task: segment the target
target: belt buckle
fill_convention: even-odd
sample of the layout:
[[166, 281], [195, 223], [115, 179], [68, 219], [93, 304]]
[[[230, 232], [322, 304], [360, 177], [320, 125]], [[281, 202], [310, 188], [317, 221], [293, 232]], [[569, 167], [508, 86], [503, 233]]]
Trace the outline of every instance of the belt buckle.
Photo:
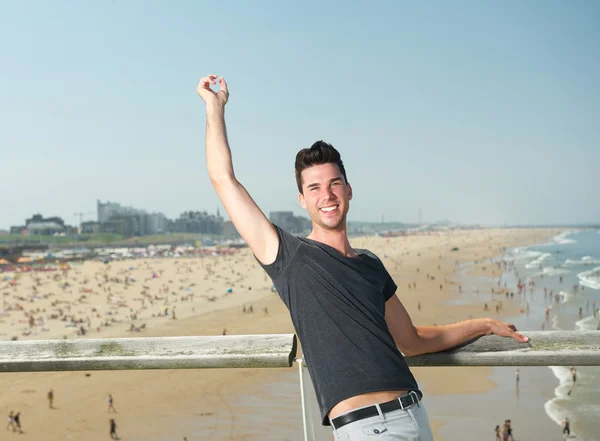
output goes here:
[[409, 392], [409, 396], [410, 394], [412, 397], [412, 401], [411, 405], [416, 403], [417, 405], [419, 402], [419, 396], [417, 392], [413, 390]]
[[[417, 393], [414, 391], [409, 391], [409, 393], [399, 397], [397, 399], [400, 405], [401, 409], [404, 409], [411, 406], [419, 401]], [[407, 400], [409, 398], [411, 402], [405, 406], [404, 405], [402, 401], [402, 400], [405, 396]]]

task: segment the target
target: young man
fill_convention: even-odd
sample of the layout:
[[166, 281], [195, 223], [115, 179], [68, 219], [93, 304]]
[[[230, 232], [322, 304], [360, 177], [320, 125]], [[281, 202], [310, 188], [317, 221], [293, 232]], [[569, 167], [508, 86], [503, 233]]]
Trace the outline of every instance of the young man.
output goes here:
[[415, 327], [403, 305], [395, 294], [396, 286], [380, 260], [368, 250], [352, 249], [346, 234], [346, 217], [353, 194], [339, 153], [330, 144], [320, 141], [298, 153], [295, 166], [300, 205], [307, 210], [312, 220], [313, 230], [307, 238], [298, 238], [273, 225], [265, 216], [235, 176], [225, 126], [224, 111], [229, 95], [225, 79], [219, 78], [220, 91], [214, 92], [211, 88], [218, 76], [210, 75], [200, 80], [197, 92], [206, 103], [206, 157], [210, 179], [233, 223], [273, 282], [290, 312], [316, 392], [323, 424], [332, 426], [336, 439], [374, 439], [373, 435], [387, 433], [391, 439], [433, 441], [428, 419], [421, 400], [422, 396], [402, 354], [409, 356], [440, 351], [451, 348], [480, 336], [493, 333], [526, 342], [527, 338], [518, 334], [513, 326], [491, 319], [475, 319], [451, 325]]

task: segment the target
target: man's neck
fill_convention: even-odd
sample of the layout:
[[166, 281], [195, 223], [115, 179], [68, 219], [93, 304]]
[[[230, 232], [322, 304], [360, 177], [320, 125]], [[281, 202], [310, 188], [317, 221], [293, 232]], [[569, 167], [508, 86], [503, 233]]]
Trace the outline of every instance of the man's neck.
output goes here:
[[313, 224], [313, 228], [308, 238], [325, 244], [334, 248], [342, 254], [348, 257], [355, 257], [358, 255], [350, 245], [347, 236], [345, 225], [339, 229], [335, 230], [327, 230], [317, 225]]

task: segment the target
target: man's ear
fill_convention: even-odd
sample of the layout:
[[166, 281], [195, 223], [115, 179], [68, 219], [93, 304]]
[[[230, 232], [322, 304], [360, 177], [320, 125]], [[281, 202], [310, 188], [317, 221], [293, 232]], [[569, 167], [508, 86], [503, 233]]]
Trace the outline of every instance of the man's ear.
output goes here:
[[302, 193], [300, 193], [299, 192], [298, 197], [299, 202], [303, 209], [307, 210], [306, 202]]
[[348, 190], [348, 200], [352, 200], [353, 193], [351, 185], [348, 182], [347, 186]]

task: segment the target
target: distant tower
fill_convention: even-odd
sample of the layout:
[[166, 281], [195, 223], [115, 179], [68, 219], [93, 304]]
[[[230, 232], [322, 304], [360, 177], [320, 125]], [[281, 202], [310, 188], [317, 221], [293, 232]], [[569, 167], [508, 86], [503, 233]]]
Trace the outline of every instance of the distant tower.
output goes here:
[[422, 209], [420, 208], [418, 208], [418, 224], [422, 224]]
[[220, 211], [218, 206], [217, 209], [217, 217], [220, 217]]

